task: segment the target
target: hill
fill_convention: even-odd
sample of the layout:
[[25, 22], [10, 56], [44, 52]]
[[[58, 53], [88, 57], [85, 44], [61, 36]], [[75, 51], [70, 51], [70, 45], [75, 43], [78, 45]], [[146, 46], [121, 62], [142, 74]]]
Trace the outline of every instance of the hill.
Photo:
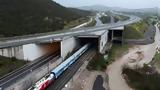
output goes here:
[[156, 7], [154, 8], [146, 8], [134, 9], [130, 9], [118, 7], [109, 7], [101, 5], [91, 5], [93, 6], [88, 6], [78, 7], [79, 9], [86, 10], [90, 10], [103, 11], [111, 11], [111, 10], [115, 11], [128, 12], [142, 13], [147, 13], [145, 14], [149, 13], [150, 15], [150, 13], [155, 14], [157, 14], [158, 10], [160, 13], [160, 9]]
[[91, 6], [86, 6], [78, 7], [78, 9], [86, 10], [90, 10], [101, 11], [107, 11], [111, 10], [109, 7], [101, 5], [93, 5]]
[[88, 11], [90, 10], [83, 10], [75, 8], [68, 8], [69, 10], [73, 12], [83, 16], [87, 16], [93, 14], [94, 15], [93, 11], [92, 13]]
[[78, 13], [73, 10], [66, 8], [51, 0], [0, 0], [0, 37], [7, 37], [23, 35], [30, 34], [46, 32], [54, 31], [56, 30], [63, 29], [64, 25], [68, 23], [73, 20], [83, 17], [89, 14], [91, 12], [79, 10], [79, 12], [84, 12], [82, 13]]
[[78, 7], [79, 9], [86, 10], [90, 10], [103, 11], [109, 11], [113, 10], [116, 11], [120, 11], [129, 10], [129, 9], [118, 7], [109, 7], [102, 5], [94, 5], [90, 6], [86, 6]]

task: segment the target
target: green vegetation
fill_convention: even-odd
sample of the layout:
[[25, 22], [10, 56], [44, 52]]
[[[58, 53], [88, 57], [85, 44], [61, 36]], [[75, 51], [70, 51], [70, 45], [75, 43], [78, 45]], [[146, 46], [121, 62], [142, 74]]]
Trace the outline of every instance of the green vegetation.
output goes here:
[[158, 17], [153, 15], [154, 16], [149, 16], [143, 17], [143, 20], [148, 24], [150, 24], [155, 25], [158, 21]]
[[85, 26], [86, 27], [90, 27], [95, 26], [97, 22], [95, 22], [97, 21], [93, 18], [92, 22]]
[[125, 27], [124, 34], [123, 35], [124, 39], [143, 39], [144, 37], [144, 33], [148, 30], [148, 26], [146, 22], [143, 21], [129, 25]]
[[157, 17], [157, 8], [150, 8], [146, 9], [147, 10], [143, 9], [145, 10], [141, 9], [135, 11], [129, 12], [122, 12], [124, 13], [133, 15], [137, 16], [141, 18], [148, 24], [155, 24], [156, 23], [158, 18], [160, 18], [158, 15]]
[[159, 70], [160, 68], [160, 53], [157, 52], [155, 56], [154, 57], [155, 65]]
[[80, 18], [85, 17], [91, 14], [90, 12], [86, 11], [78, 10], [77, 8], [76, 13], [74, 9], [70, 8], [66, 8], [60, 5], [52, 0], [0, 0], [0, 36], [3, 37], [8, 37], [24, 35], [39, 33], [50, 32], [63, 29], [65, 25], [66, 25], [72, 21], [76, 20]]
[[14, 58], [9, 58], [1, 56], [0, 57], [0, 77], [1, 77], [6, 74], [10, 72], [14, 71], [14, 70], [19, 68], [26, 64], [27, 62], [22, 60], [18, 60]]
[[99, 18], [103, 24], [110, 23], [111, 21], [111, 17], [109, 16], [103, 16]]
[[113, 44], [112, 49], [111, 47], [111, 51], [110, 49], [108, 55], [108, 60], [107, 60], [109, 64], [113, 62], [114, 60], [115, 62], [115, 59], [123, 55], [128, 52], [129, 48], [130, 46], [131, 48], [131, 46], [127, 44], [121, 45]]
[[130, 46], [126, 44], [124, 45], [118, 45], [114, 44], [108, 54], [108, 58], [104, 58], [104, 56], [97, 53], [89, 63], [87, 67], [88, 70], [105, 70], [107, 65], [113, 62], [114, 61], [116, 61], [114, 60], [127, 52]]
[[85, 23], [89, 21], [89, 18], [79, 18], [81, 19], [74, 20], [70, 22], [64, 26], [64, 29], [69, 29], [79, 25]]
[[[130, 69], [125, 69], [124, 68], [123, 73], [128, 84], [130, 86], [134, 89], [132, 90], [160, 90], [160, 84], [159, 86], [160, 80], [160, 75], [156, 70], [154, 67], [148, 66], [146, 63], [143, 68], [138, 68], [134, 70]], [[153, 64], [155, 64], [155, 65], [159, 70], [160, 68], [160, 53], [157, 52], [153, 59]]]
[[129, 18], [129, 17], [121, 15], [115, 15], [114, 18], [114, 22], [123, 21], [130, 19]]
[[132, 90], [160, 90], [160, 84], [159, 86], [160, 80], [160, 74], [158, 74], [155, 70], [154, 72], [153, 68], [149, 67], [148, 68], [146, 64], [145, 67], [144, 67], [141, 69], [131, 70], [133, 69], [124, 69], [123, 72], [125, 78], [130, 87], [134, 89]]
[[107, 60], [104, 59], [103, 55], [100, 55], [98, 52], [89, 63], [87, 66], [87, 69], [90, 70], [105, 70], [106, 68], [107, 62], [108, 64]]
[[114, 21], [115, 23], [119, 21], [119, 18], [115, 16], [114, 17]]

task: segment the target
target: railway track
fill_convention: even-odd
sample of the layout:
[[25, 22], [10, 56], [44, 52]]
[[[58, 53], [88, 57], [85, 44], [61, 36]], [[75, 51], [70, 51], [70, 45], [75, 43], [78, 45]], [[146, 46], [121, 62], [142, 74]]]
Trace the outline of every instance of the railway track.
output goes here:
[[47, 63], [55, 57], [58, 58], [56, 56], [60, 53], [58, 52], [54, 53], [51, 53], [47, 55], [41, 57], [34, 61], [29, 63], [18, 69], [0, 78], [0, 88], [2, 88], [6, 87], [10, 85], [17, 80], [24, 77], [26, 75], [39, 67]]
[[96, 53], [96, 50], [92, 48], [93, 49], [90, 49], [85, 53], [74, 63], [62, 74], [59, 78], [55, 80], [53, 84], [49, 86], [46, 90], [61, 90], [65, 85], [74, 75], [77, 71], [84, 63], [86, 60], [90, 60], [92, 56], [93, 57]]

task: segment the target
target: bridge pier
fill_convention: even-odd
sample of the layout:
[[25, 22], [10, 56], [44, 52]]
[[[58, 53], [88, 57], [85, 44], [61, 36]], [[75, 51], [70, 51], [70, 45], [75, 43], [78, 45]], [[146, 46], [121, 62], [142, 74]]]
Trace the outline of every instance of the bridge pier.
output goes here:
[[79, 35], [76, 37], [80, 39], [81, 40], [79, 41], [84, 43], [84, 39], [86, 43], [91, 43], [98, 46], [96, 46], [97, 48], [99, 53], [104, 53], [104, 48], [106, 47], [108, 40], [108, 30], [104, 30], [102, 31], [98, 31], [90, 33], [85, 34], [83, 35]]
[[[98, 48], [98, 52], [103, 53], [104, 53], [104, 50], [103, 50], [106, 46], [108, 41], [111, 40], [113, 42], [117, 42], [122, 44], [123, 42], [123, 33], [124, 27], [116, 27], [118, 28], [113, 28], [109, 30], [103, 30], [89, 33], [85, 33], [82, 35], [78, 35], [75, 37], [71, 37], [69, 36], [57, 39], [50, 39], [40, 43], [36, 44], [30, 44], [14, 47], [9, 47], [4, 49], [0, 49], [0, 55], [5, 56], [10, 58], [14, 57], [18, 59], [27, 60], [32, 61], [39, 57], [40, 57], [50, 52], [54, 52], [58, 49], [59, 49], [60, 55], [63, 61], [66, 57], [70, 56], [73, 51], [80, 46], [79, 43], [80, 43], [79, 39], [82, 38], [86, 38], [84, 39], [87, 43], [91, 41], [92, 43], [92, 40], [88, 41], [86, 41], [93, 38], [97, 38], [98, 39], [97, 44]], [[50, 41], [51, 40], [53, 41]]]
[[60, 42], [53, 42], [51, 43], [46, 43], [32, 44], [23, 45], [24, 60], [27, 60], [32, 61], [36, 59], [49, 53], [60, 52]]
[[3, 56], [11, 58], [14, 57], [18, 59], [23, 59], [24, 55], [23, 54], [23, 46], [18, 46], [16, 47], [10, 47], [2, 49], [0, 49], [0, 55]]
[[108, 31], [105, 31], [99, 38], [99, 51], [100, 53], [104, 53], [104, 50], [108, 42]]
[[32, 61], [42, 56], [47, 54], [48, 53], [52, 52], [56, 52], [58, 49], [60, 53], [60, 42], [53, 42], [53, 43], [37, 44], [28, 44], [20, 46], [15, 47], [11, 47], [0, 49], [0, 55], [3, 56], [11, 58], [13, 58], [13, 57], [20, 60]]
[[70, 56], [75, 49], [79, 47], [79, 43], [78, 39], [77, 39], [74, 37], [65, 37], [67, 38], [63, 38], [61, 42], [61, 54], [62, 60], [66, 59], [66, 57]]
[[123, 26], [121, 27], [120, 27], [109, 29], [109, 40], [114, 43], [118, 43], [123, 44], [123, 36], [124, 26]]

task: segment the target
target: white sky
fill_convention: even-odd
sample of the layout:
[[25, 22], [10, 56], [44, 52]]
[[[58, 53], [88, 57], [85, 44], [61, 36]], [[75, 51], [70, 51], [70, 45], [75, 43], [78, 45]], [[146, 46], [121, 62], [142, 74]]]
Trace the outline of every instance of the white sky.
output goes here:
[[59, 3], [64, 6], [71, 7], [78, 7], [83, 6], [98, 5], [103, 5], [113, 7], [120, 7], [133, 9], [142, 8], [147, 8], [156, 7], [160, 7], [160, 0], [53, 0], [56, 1], [58, 3]]

